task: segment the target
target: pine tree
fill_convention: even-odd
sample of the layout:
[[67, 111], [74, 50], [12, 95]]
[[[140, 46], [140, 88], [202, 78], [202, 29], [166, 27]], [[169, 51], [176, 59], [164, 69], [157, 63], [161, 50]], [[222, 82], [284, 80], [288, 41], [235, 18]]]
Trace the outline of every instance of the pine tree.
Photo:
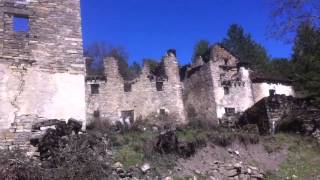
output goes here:
[[293, 61], [295, 69], [295, 78], [297, 83], [296, 85], [297, 89], [303, 92], [307, 95], [314, 96], [320, 99], [320, 29], [316, 28], [309, 24], [303, 24], [299, 27], [295, 41], [294, 48]]
[[227, 38], [226, 38], [222, 41], [222, 45], [230, 52], [239, 58], [240, 61], [250, 63], [253, 67], [255, 69], [263, 70], [268, 62], [268, 56], [266, 50], [252, 39], [250, 34], [246, 34], [241, 26], [240, 26], [236, 24], [232, 24], [229, 29], [227, 34]]

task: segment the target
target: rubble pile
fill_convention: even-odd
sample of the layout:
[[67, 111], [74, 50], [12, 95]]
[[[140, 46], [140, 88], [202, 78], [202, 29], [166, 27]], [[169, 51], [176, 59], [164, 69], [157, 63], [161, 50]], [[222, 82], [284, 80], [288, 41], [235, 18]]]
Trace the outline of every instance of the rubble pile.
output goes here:
[[85, 133], [81, 132], [82, 123], [73, 119], [69, 119], [68, 123], [57, 120], [50, 120], [37, 123], [32, 126], [32, 130], [34, 134], [31, 140], [31, 144], [37, 147], [38, 155], [40, 162], [39, 162], [41, 171], [45, 173], [46, 179], [99, 179], [103, 178], [108, 179], [116, 179], [112, 174], [112, 170], [111, 166], [113, 161], [110, 152], [110, 147], [108, 137], [100, 132], [92, 133]]
[[263, 99], [257, 103], [252, 107], [246, 111], [240, 119], [238, 124], [242, 126], [249, 124], [257, 124], [259, 128], [259, 133], [264, 134], [275, 133], [280, 131], [291, 132], [298, 132], [307, 135], [311, 135], [320, 129], [320, 108], [312, 103], [312, 99], [301, 99], [283, 95], [272, 95], [274, 96], [267, 97]]
[[162, 154], [170, 154], [170, 153], [179, 155], [179, 156], [187, 158], [191, 156], [196, 153], [196, 149], [202, 147], [206, 146], [206, 141], [202, 139], [196, 139], [193, 141], [186, 141], [178, 140], [176, 132], [176, 129], [169, 129], [162, 131], [158, 137], [157, 142], [155, 147], [154, 147], [156, 151]]

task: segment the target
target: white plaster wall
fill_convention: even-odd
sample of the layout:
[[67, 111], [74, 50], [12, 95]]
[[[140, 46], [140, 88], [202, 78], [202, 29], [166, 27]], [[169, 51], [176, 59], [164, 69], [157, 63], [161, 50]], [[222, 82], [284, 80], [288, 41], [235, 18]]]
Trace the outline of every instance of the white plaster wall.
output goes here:
[[241, 80], [245, 83], [244, 86], [235, 86], [237, 87], [232, 86], [230, 89], [230, 94], [226, 95], [224, 94], [224, 90], [222, 86], [219, 86], [219, 81], [217, 80], [215, 84], [216, 84], [214, 91], [217, 108], [217, 116], [218, 118], [222, 118], [225, 113], [225, 108], [235, 108], [236, 113], [237, 112], [243, 112], [254, 104], [252, 91], [251, 86], [251, 81], [249, 77], [250, 70], [249, 72], [249, 70], [244, 68], [245, 67], [241, 67], [239, 72], [241, 75]]
[[[19, 116], [32, 114], [49, 119], [64, 119], [75, 118], [84, 121], [85, 119], [85, 89], [84, 74], [53, 73], [45, 72], [38, 69], [36, 67], [28, 68], [22, 71], [4, 64], [0, 64], [0, 129], [8, 129], [15, 119], [15, 116]], [[21, 76], [21, 72], [23, 72], [23, 76]]]
[[0, 63], [0, 131], [5, 129], [9, 129], [10, 126], [13, 121], [14, 117], [14, 109], [10, 102], [11, 99], [13, 99], [13, 93], [15, 89], [11, 89], [11, 84], [15, 84], [15, 82], [11, 81], [10, 85], [9, 82], [9, 80], [10, 78], [8, 74], [10, 73], [9, 67], [6, 65]]
[[255, 102], [257, 102], [263, 98], [269, 96], [269, 90], [275, 90], [276, 95], [277, 94], [289, 96], [295, 96], [295, 93], [293, 87], [291, 86], [278, 83], [279, 84], [274, 83], [270, 83], [264, 82], [262, 83], [253, 83], [253, 90], [254, 98]]
[[[36, 114], [39, 116], [52, 119], [56, 118], [61, 119], [65, 119], [74, 118], [80, 120], [85, 120], [85, 87], [84, 76], [80, 74], [74, 74], [62, 73], [52, 74], [40, 72], [35, 72], [26, 77], [26, 93], [21, 94], [26, 96], [21, 101], [23, 102], [20, 107], [19, 115], [28, 114]], [[42, 98], [42, 93], [46, 94], [47, 98]], [[35, 75], [38, 82], [34, 83]], [[28, 97], [33, 97], [36, 99], [31, 99]], [[46, 87], [40, 87], [42, 86], [48, 86]], [[33, 107], [36, 106], [37, 108]]]

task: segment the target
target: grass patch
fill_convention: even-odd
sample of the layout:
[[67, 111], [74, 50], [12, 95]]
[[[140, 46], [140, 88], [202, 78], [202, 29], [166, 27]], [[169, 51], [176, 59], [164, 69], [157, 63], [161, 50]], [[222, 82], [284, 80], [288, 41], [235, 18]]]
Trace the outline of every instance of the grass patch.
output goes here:
[[124, 166], [126, 168], [133, 167], [131, 166], [139, 165], [143, 163], [144, 157], [143, 153], [135, 151], [133, 147], [127, 145], [116, 149], [115, 160], [121, 162]]
[[292, 178], [296, 175], [296, 179], [315, 179], [320, 178], [320, 149], [314, 141], [307, 137], [303, 137], [298, 135], [292, 135], [280, 134], [275, 137], [277, 142], [277, 146], [287, 146], [288, 152], [287, 158], [280, 166], [280, 170], [274, 173], [272, 172], [267, 173], [268, 179], [281, 179]]

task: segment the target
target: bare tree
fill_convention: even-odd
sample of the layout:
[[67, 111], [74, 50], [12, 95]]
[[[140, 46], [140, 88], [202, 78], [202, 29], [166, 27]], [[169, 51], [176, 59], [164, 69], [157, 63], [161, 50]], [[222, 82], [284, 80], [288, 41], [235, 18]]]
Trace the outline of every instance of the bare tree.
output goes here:
[[93, 62], [91, 64], [90, 62], [90, 67], [87, 67], [87, 74], [94, 75], [103, 75], [104, 73], [103, 59], [106, 57], [114, 57], [118, 62], [119, 72], [125, 80], [131, 80], [135, 78], [140, 74], [141, 68], [140, 64], [136, 62], [135, 62], [130, 66], [129, 67], [128, 60], [128, 54], [125, 48], [121, 47], [122, 46], [115, 47], [104, 42], [96, 42], [85, 48], [84, 55], [91, 58]]
[[269, 4], [271, 8], [271, 22], [268, 27], [271, 37], [288, 41], [292, 41], [292, 40], [295, 35], [300, 24], [305, 23], [313, 24], [316, 28], [320, 26], [320, 0], [266, 0]]

